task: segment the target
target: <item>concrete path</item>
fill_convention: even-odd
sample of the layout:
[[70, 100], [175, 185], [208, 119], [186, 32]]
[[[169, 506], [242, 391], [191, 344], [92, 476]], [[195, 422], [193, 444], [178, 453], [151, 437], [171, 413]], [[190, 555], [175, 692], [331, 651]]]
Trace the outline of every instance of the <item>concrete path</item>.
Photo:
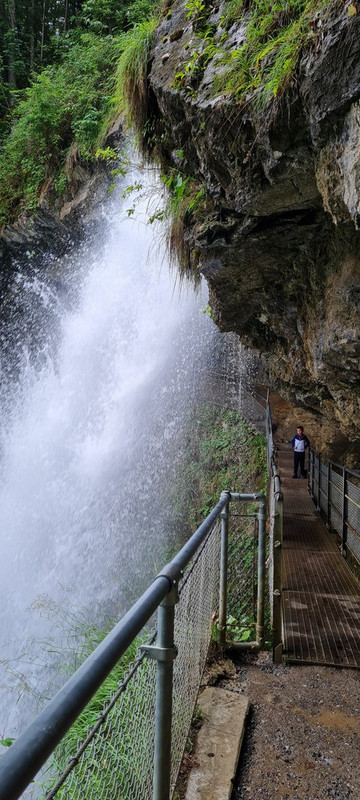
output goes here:
[[249, 700], [243, 696], [222, 688], [214, 687], [206, 687], [197, 700], [204, 719], [197, 738], [195, 756], [196, 764], [191, 771], [187, 785], [186, 800], [228, 800], [231, 796], [233, 788], [233, 782], [236, 772], [249, 706]]

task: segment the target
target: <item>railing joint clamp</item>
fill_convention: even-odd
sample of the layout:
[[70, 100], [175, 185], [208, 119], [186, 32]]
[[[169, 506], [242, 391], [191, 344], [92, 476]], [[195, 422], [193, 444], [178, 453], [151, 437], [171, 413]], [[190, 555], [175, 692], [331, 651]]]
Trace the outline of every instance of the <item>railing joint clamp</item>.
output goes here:
[[149, 645], [140, 645], [140, 651], [144, 653], [147, 658], [162, 662], [169, 662], [173, 661], [176, 657], [178, 653], [178, 649], [175, 645], [168, 648]]

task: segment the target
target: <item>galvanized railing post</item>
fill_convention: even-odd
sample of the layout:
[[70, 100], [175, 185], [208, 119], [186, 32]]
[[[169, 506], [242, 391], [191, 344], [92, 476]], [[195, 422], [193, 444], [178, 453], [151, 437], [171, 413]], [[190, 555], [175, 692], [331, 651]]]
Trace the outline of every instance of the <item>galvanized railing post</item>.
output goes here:
[[[219, 642], [220, 646], [224, 647], [226, 642], [226, 629], [227, 607], [227, 582], [228, 560], [228, 534], [229, 512], [229, 499], [221, 513], [221, 541], [220, 564], [219, 614], [218, 628], [219, 632]], [[230, 492], [223, 492], [222, 495], [226, 493], [230, 499]]]
[[315, 502], [315, 463], [316, 459], [315, 458], [315, 454], [314, 450], [311, 450], [311, 495], [314, 502]]
[[329, 531], [331, 528], [331, 503], [330, 496], [331, 474], [331, 464], [330, 460], [328, 460], [327, 471], [327, 527]]
[[155, 729], [153, 800], [170, 800], [171, 754], [172, 710], [173, 674], [173, 661], [177, 653], [174, 643], [174, 628], [175, 606], [178, 598], [176, 584], [171, 591], [162, 602], [158, 610], [158, 630], [157, 645], [154, 649], [154, 654], [157, 661], [156, 689]]
[[319, 452], [318, 457], [318, 488], [316, 502], [317, 500], [317, 511], [320, 512], [321, 510], [321, 455]]
[[345, 465], [343, 468], [343, 476], [342, 499], [342, 554], [344, 558], [347, 558], [347, 515], [346, 510], [347, 512], [346, 493], [347, 471]]
[[257, 611], [256, 634], [256, 640], [260, 649], [263, 647], [264, 641], [264, 625], [265, 591], [265, 533], [266, 511], [264, 502], [260, 502], [258, 513], [258, 575], [257, 598]]
[[[147, 657], [157, 661], [156, 676], [155, 727], [153, 788], [153, 800], [170, 800], [171, 763], [172, 725], [173, 662], [177, 654], [177, 649], [174, 643], [174, 630], [175, 606], [178, 600], [178, 581], [175, 579], [169, 592], [158, 607], [158, 627], [156, 645], [142, 645], [140, 649], [146, 653]], [[165, 569], [164, 573], [170, 579]]]
[[273, 661], [278, 664], [282, 662], [283, 645], [282, 636], [282, 558], [283, 536], [283, 496], [279, 488], [274, 494], [274, 516], [273, 547]]

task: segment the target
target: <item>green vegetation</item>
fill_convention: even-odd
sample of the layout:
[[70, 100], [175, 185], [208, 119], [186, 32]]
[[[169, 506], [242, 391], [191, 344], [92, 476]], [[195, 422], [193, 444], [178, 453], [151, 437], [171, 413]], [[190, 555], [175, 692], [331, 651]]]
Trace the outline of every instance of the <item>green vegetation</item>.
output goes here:
[[[296, 70], [303, 47], [310, 46], [319, 36], [315, 17], [322, 8], [329, 12], [339, 4], [340, 0], [258, 0], [228, 0], [227, 7], [220, 24], [221, 36], [208, 21], [211, 8], [205, 0], [188, 0], [186, 7], [197, 37], [193, 44], [188, 60], [178, 68], [174, 81], [174, 88], [181, 89], [190, 97], [195, 94], [202, 73], [208, 62], [215, 57], [219, 70], [214, 80], [214, 91], [228, 94], [237, 103], [251, 102], [263, 107], [279, 96], [296, 78]], [[237, 21], [246, 27], [244, 42], [240, 47], [231, 50], [227, 48], [228, 31]], [[348, 13], [356, 15], [356, 8], [351, 6]]]
[[[129, 124], [137, 130], [140, 146], [152, 150], [158, 145], [161, 153], [161, 131], [152, 111], [147, 84], [148, 57], [160, 7], [159, 0], [67, 0], [45, 3], [40, 0], [32, 0], [30, 6], [23, 0], [0, 0], [0, 164], [0, 225], [14, 220], [25, 211], [35, 212], [40, 197], [45, 197], [53, 204], [65, 196], [73, 165], [102, 157], [104, 141], [111, 120], [119, 113], [124, 114]], [[264, 107], [279, 97], [296, 78], [296, 69], [302, 49], [316, 41], [318, 36], [317, 14], [322, 8], [329, 12], [342, 0], [228, 0], [226, 12], [221, 19], [220, 32], [209, 19], [213, 9], [209, 0], [186, 0], [187, 17], [192, 23], [195, 36], [190, 44], [186, 62], [179, 66], [174, 77], [174, 87], [191, 97], [195, 94], [206, 65], [214, 58], [217, 67], [213, 90], [233, 97], [235, 103], [255, 103]], [[178, 171], [167, 175], [174, 223], [170, 234], [171, 246], [179, 250], [182, 261], [189, 261], [189, 253], [179, 245], [184, 241], [184, 225], [191, 215], [209, 211], [205, 189]], [[227, 50], [228, 31], [238, 21], [247, 25], [244, 43], [236, 49]], [[357, 14], [356, 5], [350, 4], [348, 14]]]
[[[90, 746], [79, 760], [76, 770], [76, 788], [72, 793], [72, 798], [82, 798], [83, 786], [94, 797], [100, 797], [106, 772], [108, 789], [114, 780], [119, 790], [121, 777], [129, 768], [130, 760], [129, 755], [132, 745], [132, 732], [130, 726], [122, 725], [120, 720], [113, 719], [110, 711], [109, 724], [101, 726], [95, 740], [96, 755]], [[101, 720], [105, 710], [127, 676], [137, 656], [140, 645], [144, 642], [144, 638], [137, 637], [132, 643], [81, 714], [73, 724], [54, 752], [49, 769], [51, 776], [47, 784], [46, 778], [42, 788], [46, 794], [51, 790], [57, 777], [64, 771], [91, 730]], [[86, 629], [83, 647], [77, 654], [77, 667], [95, 648], [105, 637], [109, 631], [103, 631], [92, 625]], [[129, 696], [129, 689], [122, 694], [123, 713], [125, 720], [129, 713], [134, 698]], [[65, 799], [69, 797], [68, 787], [65, 783], [57, 792], [56, 797]], [[101, 761], [104, 741], [106, 739], [106, 764], [103, 760], [101, 772], [97, 767], [97, 760]], [[147, 670], [146, 662], [141, 668]], [[121, 745], [119, 744], [120, 730], [121, 728]], [[124, 779], [126, 784], [126, 773]]]
[[117, 82], [117, 106], [119, 110], [125, 113], [128, 123], [133, 125], [146, 141], [149, 137], [149, 131], [145, 131], [149, 116], [147, 82], [147, 75], [148, 57], [153, 35], [157, 22], [155, 16], [150, 19], [138, 25], [128, 34], [122, 38], [123, 49], [118, 61], [116, 78]]
[[296, 76], [296, 69], [302, 49], [317, 36], [314, 20], [316, 13], [323, 8], [335, 5], [327, 0], [266, 0], [229, 0], [227, 12], [222, 21], [227, 30], [237, 19], [246, 19], [246, 38], [242, 46], [223, 56], [222, 63], [227, 66], [222, 76], [217, 79], [216, 88], [233, 95], [238, 102], [251, 100], [263, 106], [267, 105], [272, 98], [278, 97]]
[[[11, 20], [6, 8], [0, 27], [0, 40], [3, 44], [3, 54], [0, 60], [0, 134], [3, 138], [0, 153], [0, 224], [13, 221], [24, 211], [34, 211], [42, 194], [53, 203], [65, 193], [72, 166], [77, 162], [84, 162], [104, 157], [102, 147], [110, 123], [119, 112], [146, 106], [146, 85], [147, 53], [155, 23], [151, 15], [156, 0], [129, 0], [120, 4], [112, 0], [86, 0], [79, 9], [76, 3], [67, 3], [65, 12], [60, 1], [47, 9], [41, 54], [37, 58], [32, 51], [32, 69], [30, 85], [26, 87], [25, 72], [29, 55], [26, 42], [31, 39], [28, 17], [20, 15], [21, 4], [12, 0], [15, 10], [19, 10], [15, 27], [11, 32]], [[10, 36], [16, 43], [15, 51], [5, 45]], [[15, 55], [20, 48], [23, 43], [22, 60], [17, 61]], [[146, 121], [146, 115], [135, 120], [140, 128]], [[48, 31], [55, 26], [57, 31], [51, 38]], [[35, 32], [38, 17], [33, 22]], [[132, 111], [128, 115], [133, 122]]]
[[[210, 404], [195, 407], [186, 432], [186, 454], [174, 492], [174, 496], [171, 500], [176, 526], [180, 534], [187, 538], [216, 504], [223, 490], [247, 493], [266, 492], [267, 472], [265, 439], [238, 412]], [[231, 510], [245, 516], [232, 517], [229, 532], [229, 562], [227, 638], [246, 642], [255, 638], [256, 599], [256, 567], [257, 541], [253, 515], [257, 506], [248, 504], [237, 505]], [[218, 627], [215, 619], [212, 631], [213, 641], [218, 641]]]
[[154, 0], [109, 0], [30, 0], [0, 0], [0, 118], [13, 103], [13, 93], [26, 87], [29, 82], [29, 78], [50, 64], [61, 60], [63, 53], [69, 51], [80, 32], [91, 32], [99, 36], [113, 36], [132, 29], [136, 25], [150, 16], [154, 7]]
[[168, 197], [164, 213], [169, 222], [168, 242], [170, 255], [175, 252], [181, 269], [196, 268], [198, 254], [195, 250], [190, 251], [185, 236], [185, 230], [191, 224], [191, 220], [195, 216], [197, 220], [205, 219], [212, 203], [205, 186], [191, 176], [185, 177], [184, 173], [174, 169], [168, 171], [167, 175], [162, 175], [162, 179], [168, 191]]
[[[188, 534], [196, 528], [217, 502], [222, 491], [227, 490], [246, 492], [264, 491], [267, 479], [265, 439], [238, 412], [210, 404], [205, 404], [195, 407], [186, 432], [186, 453], [172, 502], [172, 506], [180, 528]], [[191, 487], [191, 496], [189, 497], [189, 487]]]
[[114, 65], [117, 54], [116, 40], [98, 37], [86, 32], [66, 55], [61, 65], [46, 68], [25, 91], [24, 96], [15, 109], [12, 131], [5, 142], [0, 157], [0, 219], [4, 221], [17, 215], [22, 208], [31, 209], [36, 208], [39, 193], [47, 181], [55, 178], [55, 190], [63, 188], [59, 179], [71, 147], [74, 156], [75, 148], [79, 156], [89, 158], [99, 138], [105, 121], [113, 109], [112, 98], [114, 91]]

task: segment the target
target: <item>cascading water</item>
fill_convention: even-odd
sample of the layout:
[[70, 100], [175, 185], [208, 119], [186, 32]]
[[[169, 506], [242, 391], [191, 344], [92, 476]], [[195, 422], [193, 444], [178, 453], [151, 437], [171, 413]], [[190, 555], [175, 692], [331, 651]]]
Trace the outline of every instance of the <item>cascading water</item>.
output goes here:
[[[131, 604], [162, 564], [171, 546], [171, 509], [166, 497], [174, 479], [187, 407], [201, 390], [201, 372], [210, 358], [218, 332], [202, 310], [207, 300], [190, 285], [180, 284], [166, 262], [164, 247], [155, 246], [153, 229], [145, 224], [147, 200], [141, 201], [134, 219], [125, 214], [130, 201], [113, 197], [103, 209], [101, 236], [97, 225], [95, 240], [80, 247], [60, 265], [56, 259], [44, 277], [30, 252], [28, 270], [19, 267], [11, 287], [12, 310], [3, 329], [0, 516], [1, 532], [0, 584], [2, 651], [0, 666], [1, 705], [0, 736], [14, 736], [36, 710], [31, 694], [45, 695], [57, 661], [65, 661], [63, 631], [49, 619], [49, 608], [61, 608], [65, 616], [84, 609], [90, 620], [102, 621], [108, 613], [114, 618]], [[141, 183], [155, 181], [142, 173]]]

